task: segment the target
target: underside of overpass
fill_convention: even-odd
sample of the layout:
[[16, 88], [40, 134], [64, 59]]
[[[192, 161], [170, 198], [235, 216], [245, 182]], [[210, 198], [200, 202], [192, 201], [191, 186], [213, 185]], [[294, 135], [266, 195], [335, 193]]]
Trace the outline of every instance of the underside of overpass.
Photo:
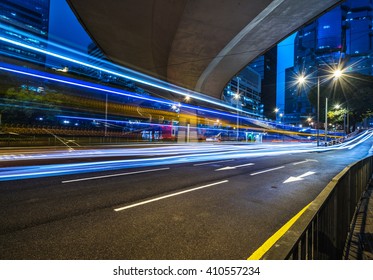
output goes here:
[[118, 64], [186, 88], [220, 99], [222, 90], [232, 77], [257, 57], [299, 28], [342, 1], [337, 0], [152, 0], [66, 0], [86, 30], [108, 59]]

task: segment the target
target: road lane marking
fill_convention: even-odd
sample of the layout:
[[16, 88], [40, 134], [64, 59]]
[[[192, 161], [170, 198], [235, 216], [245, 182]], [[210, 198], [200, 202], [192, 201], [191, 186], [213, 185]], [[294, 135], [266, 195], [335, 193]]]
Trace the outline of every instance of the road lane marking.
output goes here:
[[194, 166], [206, 165], [210, 164], [217, 163], [227, 162], [234, 161], [234, 159], [229, 159], [231, 160], [224, 160], [220, 161], [208, 162], [196, 164], [192, 165]]
[[305, 177], [315, 174], [316, 172], [309, 171], [299, 176], [295, 177], [291, 176], [286, 180], [282, 183], [288, 183], [292, 182], [299, 181], [303, 180], [304, 178]]
[[310, 206], [312, 202], [306, 206], [291, 219], [266, 241], [264, 242], [262, 246], [261, 246], [246, 260], [260, 260], [267, 251], [285, 234], [290, 228]]
[[139, 206], [153, 202], [165, 199], [171, 197], [176, 196], [190, 192], [191, 192], [202, 189], [217, 185], [229, 182], [228, 180], [223, 180], [225, 181], [221, 181], [198, 187], [186, 190], [171, 194], [144, 201], [126, 206], [114, 209], [116, 212]]
[[281, 166], [279, 167], [273, 168], [257, 172], [251, 174], [249, 175], [253, 176], [264, 173], [269, 172], [280, 169], [285, 168], [285, 166]]
[[304, 160], [306, 161], [302, 161], [293, 163], [293, 165], [296, 165], [309, 162], [318, 162], [318, 160], [308, 159]]
[[254, 163], [246, 163], [248, 164], [244, 164], [235, 166], [228, 166], [214, 170], [216, 171], [231, 170], [242, 167], [248, 166], [255, 165]]
[[83, 181], [100, 179], [114, 177], [130, 175], [143, 173], [160, 171], [164, 170], [168, 170], [170, 169], [168, 166], [167, 168], [163, 168], [146, 170], [130, 172], [125, 173], [113, 174], [100, 176], [81, 178], [77, 179], [69, 180], [62, 181], [62, 183], [69, 183]]

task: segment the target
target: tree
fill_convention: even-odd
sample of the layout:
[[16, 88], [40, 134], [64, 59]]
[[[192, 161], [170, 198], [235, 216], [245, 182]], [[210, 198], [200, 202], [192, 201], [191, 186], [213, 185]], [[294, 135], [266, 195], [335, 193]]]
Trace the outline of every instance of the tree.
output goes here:
[[[373, 115], [373, 77], [359, 74], [348, 74], [346, 73], [337, 80], [332, 81], [328, 81], [320, 85], [320, 122], [325, 122], [325, 99], [328, 98], [328, 117], [331, 117], [331, 120], [335, 119], [341, 124], [345, 113], [348, 114], [350, 126], [356, 127], [356, 123], [360, 122], [366, 118]], [[311, 104], [316, 108], [317, 106], [317, 89], [315, 85], [310, 91], [308, 97]], [[336, 104], [340, 104], [342, 109], [337, 112], [331, 113], [329, 112], [334, 110], [332, 106]]]

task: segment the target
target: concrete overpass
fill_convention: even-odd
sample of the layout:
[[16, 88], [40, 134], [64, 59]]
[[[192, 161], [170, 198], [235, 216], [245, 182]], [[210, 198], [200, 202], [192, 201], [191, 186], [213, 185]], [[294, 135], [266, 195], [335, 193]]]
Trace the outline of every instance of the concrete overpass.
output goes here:
[[222, 90], [230, 79], [251, 61], [260, 55], [306, 23], [343, 1], [337, 0], [202, 0], [128, 0], [124, 1], [114, 0], [67, 0], [72, 9], [91, 37], [109, 59], [116, 63], [161, 79], [208, 95], [220, 99]]

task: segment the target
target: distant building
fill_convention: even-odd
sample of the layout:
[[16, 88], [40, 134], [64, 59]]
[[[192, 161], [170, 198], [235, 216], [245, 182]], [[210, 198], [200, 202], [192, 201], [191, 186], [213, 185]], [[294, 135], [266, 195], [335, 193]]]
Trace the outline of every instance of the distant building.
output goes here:
[[[263, 117], [263, 106], [261, 103], [261, 78], [260, 74], [249, 67], [246, 67], [236, 76], [230, 81], [223, 91], [222, 99], [230, 104], [234, 107], [243, 110], [252, 116], [259, 117]], [[239, 94], [237, 97], [237, 93]]]
[[[0, 3], [0, 36], [22, 43], [42, 49], [47, 49], [49, 14], [49, 0], [31, 0], [27, 1], [19, 0], [2, 0]], [[23, 60], [43, 65], [47, 57], [43, 54], [22, 48], [15, 45], [2, 42], [0, 45], [0, 54], [4, 56]]]
[[277, 45], [263, 55], [259, 57], [255, 60], [249, 65], [252, 69], [259, 73], [261, 77], [261, 100], [263, 111], [263, 116], [272, 119], [276, 119], [276, 115], [275, 111], [276, 105], [276, 94], [277, 72]]

